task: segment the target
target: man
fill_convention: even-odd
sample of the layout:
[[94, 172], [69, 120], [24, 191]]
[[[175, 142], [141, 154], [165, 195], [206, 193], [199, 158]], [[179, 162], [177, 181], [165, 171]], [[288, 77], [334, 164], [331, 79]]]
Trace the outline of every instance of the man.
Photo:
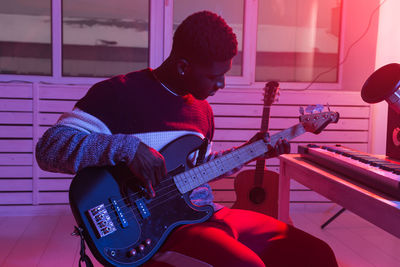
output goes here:
[[[194, 14], [185, 19], [175, 32], [171, 54], [156, 70], [147, 69], [114, 77], [94, 85], [82, 99], [78, 101], [73, 111], [63, 115], [55, 126], [49, 129], [38, 142], [36, 153], [37, 160], [41, 168], [50, 171], [74, 173], [88, 166], [106, 166], [125, 163], [140, 183], [145, 187], [150, 198], [155, 196], [154, 188], [166, 175], [165, 159], [158, 151], [164, 146], [175, 139], [189, 133], [212, 140], [214, 131], [214, 121], [211, 107], [205, 99], [225, 86], [225, 73], [229, 71], [232, 59], [237, 52], [237, 43], [235, 35], [223, 19], [217, 15], [207, 11]], [[191, 201], [197, 205], [213, 205], [216, 212], [209, 220], [203, 223], [181, 226], [173, 232], [162, 247], [160, 251], [175, 251], [216, 266], [337, 266], [333, 252], [325, 243], [293, 227], [264, 215], [249, 211], [229, 209], [214, 204], [210, 187], [206, 184], [194, 190], [191, 194]], [[268, 156], [289, 152], [290, 148], [286, 141], [280, 141]], [[225, 152], [208, 152], [207, 161]], [[250, 142], [266, 136], [262, 134], [257, 134]], [[159, 266], [153, 260], [146, 265]]]

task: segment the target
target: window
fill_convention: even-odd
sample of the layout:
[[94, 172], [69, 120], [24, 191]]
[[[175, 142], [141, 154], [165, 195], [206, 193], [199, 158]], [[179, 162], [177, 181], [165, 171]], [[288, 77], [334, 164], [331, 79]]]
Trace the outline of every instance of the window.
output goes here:
[[64, 76], [106, 77], [129, 72], [136, 70], [145, 68], [149, 66], [149, 55], [148, 51], [149, 43], [149, 2], [142, 0], [121, 0], [117, 1], [99, 0], [81, 0], [77, 1], [65, 0], [62, 7], [63, 13], [62, 21], [63, 33], [62, 56], [62, 72]]
[[338, 69], [334, 68], [339, 60], [340, 5], [341, 7], [341, 0], [326, 0], [322, 1], [314, 0], [282, 0], [278, 1], [264, 0], [259, 0], [258, 16], [256, 66], [255, 81], [275, 80], [287, 82], [311, 82], [318, 74], [333, 68], [335, 69], [322, 76], [316, 81], [321, 82], [337, 82]]
[[182, 20], [192, 13], [203, 10], [209, 10], [222, 16], [233, 29], [238, 39], [238, 54], [233, 60], [232, 68], [227, 74], [227, 85], [250, 86], [258, 86], [256, 82], [271, 80], [295, 83], [310, 82], [321, 73], [331, 70], [318, 78], [317, 82], [338, 83], [339, 42], [342, 0], [205, 0], [120, 0], [116, 1], [98, 0], [14, 0], [4, 2], [0, 11], [0, 24], [9, 26], [3, 27], [0, 39], [0, 80], [18, 80], [11, 75], [31, 75], [26, 78], [38, 81], [76, 83], [94, 82], [111, 76], [149, 67], [155, 68], [169, 55], [173, 32]]
[[0, 46], [0, 73], [5, 74], [45, 75], [51, 75], [51, 60], [52, 56], [51, 41], [51, 0], [14, 0], [12, 1], [2, 1], [0, 11], [0, 23], [1, 27]]
[[122, 0], [116, 1], [96, 0], [95, 3], [91, 0], [79, 0], [79, 4], [75, 1], [63, 1], [63, 35], [62, 56], [63, 76], [105, 77], [145, 68], [149, 66], [148, 44], [149, 36], [149, 5], [148, 1], [138, 0]]

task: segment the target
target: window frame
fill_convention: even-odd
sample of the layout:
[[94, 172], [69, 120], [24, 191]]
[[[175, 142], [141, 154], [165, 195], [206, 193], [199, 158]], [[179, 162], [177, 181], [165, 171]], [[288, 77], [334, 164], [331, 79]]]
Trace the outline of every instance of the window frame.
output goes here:
[[[66, 77], [62, 76], [62, 0], [49, 0], [51, 3], [51, 19], [52, 23], [51, 28], [52, 52], [52, 75], [48, 76], [5, 74], [0, 74], [0, 81], [14, 81], [55, 83], [66, 84], [92, 84], [106, 79], [108, 77]], [[173, 23], [173, 0], [149, 0], [149, 30], [149, 68], [155, 68], [161, 64], [168, 56], [172, 45]], [[258, 0], [244, 0], [244, 5], [243, 14], [244, 18], [243, 33], [243, 43], [242, 76], [226, 76], [226, 88], [263, 88], [265, 82], [255, 82], [255, 71], [257, 35], [257, 18]], [[315, 83], [311, 85], [309, 89], [327, 89], [336, 90], [341, 89], [342, 79], [342, 69], [340, 65], [338, 68], [338, 81], [335, 83]], [[300, 90], [305, 88], [311, 83], [307, 82], [280, 82], [280, 88], [285, 89]], [[341, 26], [340, 30], [339, 45], [339, 62], [343, 61], [344, 33], [344, 28]], [[344, 6], [342, 1], [341, 20], [340, 26], [345, 22]]]

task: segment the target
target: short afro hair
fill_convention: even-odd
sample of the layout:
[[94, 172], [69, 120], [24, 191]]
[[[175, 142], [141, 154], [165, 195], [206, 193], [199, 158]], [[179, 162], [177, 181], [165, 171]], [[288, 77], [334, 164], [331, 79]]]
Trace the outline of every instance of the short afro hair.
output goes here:
[[232, 29], [221, 16], [218, 15], [209, 11], [202, 11], [193, 14], [186, 18], [178, 27], [174, 34], [173, 40], [172, 51], [175, 54], [195, 63], [206, 64], [218, 61], [225, 61], [233, 58], [237, 53], [237, 45], [238, 45], [235, 33], [233, 33]]

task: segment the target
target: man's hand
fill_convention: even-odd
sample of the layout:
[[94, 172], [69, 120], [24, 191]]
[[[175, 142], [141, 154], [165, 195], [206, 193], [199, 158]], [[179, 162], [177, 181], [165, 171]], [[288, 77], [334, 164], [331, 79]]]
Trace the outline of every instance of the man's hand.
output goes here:
[[266, 158], [276, 157], [282, 154], [289, 154], [290, 152], [290, 143], [285, 139], [280, 139], [276, 142], [275, 146], [273, 146], [270, 144], [268, 144], [268, 151], [266, 154]]
[[270, 143], [270, 137], [269, 133], [265, 132], [257, 132], [248, 142], [244, 143], [247, 144], [263, 139], [264, 141], [268, 146], [268, 152], [262, 157], [265, 158], [269, 158], [278, 156], [282, 154], [286, 154], [290, 153], [290, 143], [285, 139], [279, 139], [275, 145], [276, 146], [272, 146]]
[[161, 180], [167, 176], [167, 172], [164, 158], [159, 152], [141, 142], [139, 145], [132, 162], [129, 163], [128, 166], [132, 173], [133, 173], [146, 189], [148, 196], [152, 198], [155, 197], [155, 192], [152, 186], [158, 185], [161, 181]]

